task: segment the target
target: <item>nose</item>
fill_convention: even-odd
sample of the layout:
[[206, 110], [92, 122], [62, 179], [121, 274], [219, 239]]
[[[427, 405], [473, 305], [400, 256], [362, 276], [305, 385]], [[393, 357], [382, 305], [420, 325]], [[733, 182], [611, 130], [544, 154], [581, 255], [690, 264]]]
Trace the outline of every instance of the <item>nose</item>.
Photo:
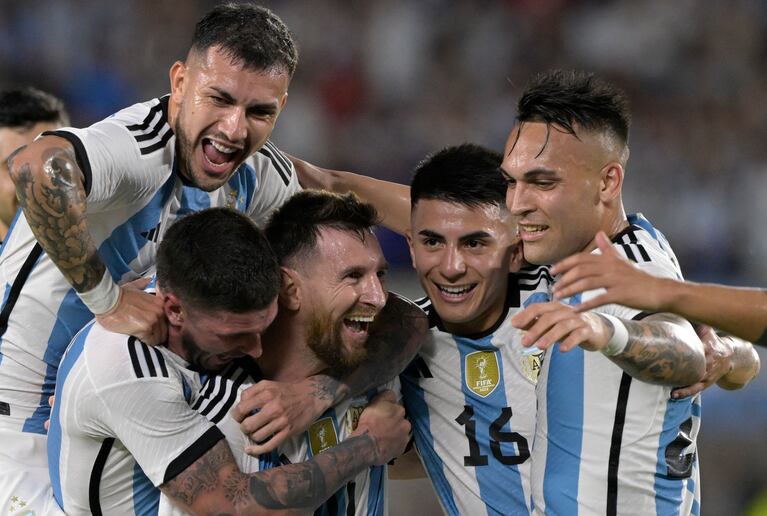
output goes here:
[[462, 275], [466, 272], [466, 265], [460, 249], [453, 245], [450, 245], [446, 250], [441, 265], [440, 271], [445, 278], [449, 279], [456, 278]]
[[257, 360], [261, 355], [263, 350], [262, 346], [261, 335], [257, 334], [254, 336], [248, 337], [247, 343], [242, 347], [242, 351], [249, 356]]
[[506, 204], [511, 214], [517, 216], [524, 215], [532, 210], [531, 198], [529, 194], [529, 188], [524, 184], [518, 181], [516, 184], [507, 186], [506, 199]]
[[360, 297], [360, 301], [375, 308], [377, 310], [382, 309], [386, 302], [387, 295], [387, 291], [383, 284], [378, 276], [372, 276], [366, 283]]
[[230, 142], [243, 142], [247, 137], [247, 117], [244, 107], [240, 106], [231, 106], [222, 119], [219, 124], [219, 129]]

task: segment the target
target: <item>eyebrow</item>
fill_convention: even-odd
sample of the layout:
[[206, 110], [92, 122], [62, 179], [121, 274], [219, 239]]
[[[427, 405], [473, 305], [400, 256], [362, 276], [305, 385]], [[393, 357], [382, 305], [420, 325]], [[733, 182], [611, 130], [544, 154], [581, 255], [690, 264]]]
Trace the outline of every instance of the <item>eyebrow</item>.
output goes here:
[[526, 172], [523, 175], [525, 180], [531, 180], [543, 178], [558, 178], [559, 176], [558, 172], [554, 170], [545, 168], [535, 168]]
[[425, 229], [418, 232], [419, 235], [430, 238], [440, 239], [444, 239], [444, 236], [431, 230]]
[[483, 239], [492, 237], [492, 235], [485, 231], [476, 231], [459, 237], [460, 241], [472, 240]]
[[[246, 109], [250, 111], [252, 110], [256, 110], [268, 112], [276, 112], [277, 108], [277, 102], [264, 102], [262, 103], [257, 103], [248, 105]], [[230, 93], [215, 86], [209, 87], [213, 90], [226, 101], [233, 104], [236, 103], [236, 100]]]

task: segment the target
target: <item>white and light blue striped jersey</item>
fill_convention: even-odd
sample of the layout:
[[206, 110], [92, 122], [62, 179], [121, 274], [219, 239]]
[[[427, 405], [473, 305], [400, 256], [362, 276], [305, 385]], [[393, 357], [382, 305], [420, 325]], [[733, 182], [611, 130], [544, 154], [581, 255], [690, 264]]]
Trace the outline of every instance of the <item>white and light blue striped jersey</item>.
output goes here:
[[497, 323], [483, 334], [462, 336], [450, 334], [444, 330], [438, 315], [427, 298], [418, 304], [428, 312], [431, 330], [417, 357], [401, 376], [404, 399], [419, 454], [446, 515], [526, 515], [530, 513], [530, 453], [533, 443], [536, 410], [535, 389], [541, 366], [541, 351], [533, 352], [521, 346], [521, 332], [511, 325], [511, 317], [530, 304], [548, 301], [551, 280], [547, 267], [534, 267], [509, 276], [505, 311]]
[[[699, 482], [696, 438], [700, 423], [700, 396], [676, 400], [670, 398], [671, 387], [654, 385], [634, 379], [601, 353], [585, 351], [579, 347], [567, 353], [559, 353], [557, 343], [546, 354], [538, 386], [538, 417], [533, 458], [533, 501], [535, 514], [575, 515], [580, 514], [641, 514], [676, 515], [699, 514]], [[630, 226], [613, 239], [614, 248], [642, 269], [657, 276], [682, 278], [677, 262], [665, 238], [641, 214], [628, 217]], [[596, 310], [625, 319], [639, 319], [648, 314], [618, 305], [608, 305]], [[604, 291], [590, 291], [569, 299], [571, 305], [596, 296]]]
[[[271, 212], [300, 189], [292, 165], [271, 142], [245, 161], [225, 186], [208, 193], [184, 183], [175, 168], [175, 137], [167, 120], [168, 96], [129, 107], [85, 129], [68, 128], [48, 133], [65, 138], [73, 145], [80, 167], [84, 173], [89, 228], [101, 257], [115, 281], [124, 282], [153, 272], [157, 246], [167, 228], [178, 218], [188, 213], [210, 207], [229, 206], [245, 213], [262, 225]], [[93, 317], [35, 239], [23, 214], [19, 211], [0, 250], [0, 287], [3, 291], [0, 325], [0, 427], [18, 431], [44, 433], [43, 423], [49, 416], [48, 398], [52, 392], [61, 355], [78, 330]]]
[[68, 514], [113, 514], [144, 515], [157, 514], [160, 492], [157, 487], [174, 478], [203, 455], [224, 436], [214, 423], [193, 408], [202, 386], [199, 374], [187, 368], [186, 362], [163, 346], [149, 347], [136, 338], [110, 332], [94, 322], [84, 327], [69, 347], [61, 363], [56, 385], [56, 402], [52, 412], [48, 443], [49, 472], [56, 502]]

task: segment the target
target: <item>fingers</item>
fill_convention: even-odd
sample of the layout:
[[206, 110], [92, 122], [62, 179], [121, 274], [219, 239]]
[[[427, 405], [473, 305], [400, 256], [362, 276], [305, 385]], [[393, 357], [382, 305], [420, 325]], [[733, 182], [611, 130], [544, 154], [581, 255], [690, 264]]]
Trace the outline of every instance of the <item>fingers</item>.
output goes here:
[[133, 280], [122, 285], [123, 288], [128, 288], [136, 290], [144, 290], [151, 281], [153, 277], [143, 277]]
[[672, 399], [679, 399], [687, 397], [692, 396], [702, 391], [710, 385], [708, 382], [701, 381], [689, 386], [684, 387], [680, 388], [674, 389], [671, 394]]
[[371, 402], [372, 403], [381, 401], [385, 401], [393, 403], [397, 403], [397, 397], [395, 393], [391, 390], [386, 389], [379, 392]]
[[290, 432], [286, 429], [285, 429], [273, 435], [268, 439], [264, 441], [245, 446], [244, 450], [248, 455], [255, 456], [272, 451], [278, 447], [290, 436]]

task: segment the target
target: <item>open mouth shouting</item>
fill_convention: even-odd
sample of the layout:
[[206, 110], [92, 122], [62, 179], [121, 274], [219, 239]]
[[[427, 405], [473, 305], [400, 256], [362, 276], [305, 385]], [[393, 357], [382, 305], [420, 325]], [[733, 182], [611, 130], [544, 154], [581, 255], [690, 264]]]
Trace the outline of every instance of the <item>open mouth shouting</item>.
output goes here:
[[206, 173], [213, 175], [218, 175], [230, 173], [238, 162], [243, 150], [242, 148], [223, 144], [210, 138], [204, 137], [202, 141], [203, 167]]
[[354, 334], [360, 335], [367, 334], [370, 325], [374, 320], [375, 316], [371, 314], [367, 315], [353, 314], [355, 315], [349, 315], [344, 317], [343, 322], [345, 328]]

